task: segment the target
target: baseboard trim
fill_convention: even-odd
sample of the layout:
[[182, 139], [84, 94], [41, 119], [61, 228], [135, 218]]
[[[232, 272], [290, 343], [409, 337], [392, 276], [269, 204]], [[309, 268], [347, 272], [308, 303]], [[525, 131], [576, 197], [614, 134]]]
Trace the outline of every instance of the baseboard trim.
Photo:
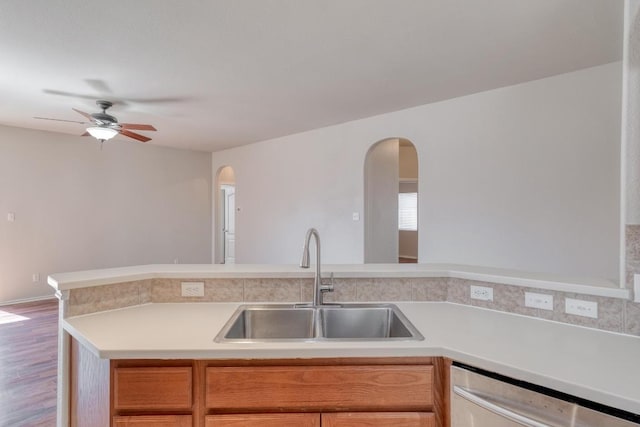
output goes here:
[[19, 304], [24, 303], [42, 301], [56, 299], [55, 293], [54, 295], [50, 295], [34, 297], [29, 298], [19, 299], [7, 301], [0, 301], [0, 307], [3, 306]]

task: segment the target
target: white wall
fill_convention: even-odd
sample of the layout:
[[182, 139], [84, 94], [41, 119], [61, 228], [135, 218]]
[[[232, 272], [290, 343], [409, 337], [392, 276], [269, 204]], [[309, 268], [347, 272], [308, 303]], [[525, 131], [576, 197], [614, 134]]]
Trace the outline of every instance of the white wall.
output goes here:
[[[99, 143], [93, 139], [0, 126], [0, 302], [50, 295], [53, 291], [46, 283], [46, 276], [51, 273], [127, 265], [154, 263], [171, 263], [177, 257], [181, 263], [209, 263], [211, 258], [211, 153], [177, 150], [115, 140], [105, 142], [102, 151]], [[40, 283], [32, 283], [33, 272], [41, 273]], [[15, 212], [15, 222], [7, 222], [7, 212]]]
[[372, 147], [366, 155], [365, 164], [365, 205], [364, 220], [365, 230], [364, 263], [397, 263], [399, 251], [398, 223], [399, 152], [399, 141], [396, 137], [379, 142]]
[[625, 0], [625, 22], [623, 82], [624, 87], [623, 110], [622, 120], [623, 124], [623, 153], [625, 172], [622, 184], [625, 188], [626, 224], [640, 224], [640, 165], [638, 159], [640, 159], [640, 117], [640, 0]]
[[322, 236], [324, 261], [334, 263], [357, 263], [363, 260], [363, 222], [352, 221], [352, 212], [363, 212], [363, 171], [366, 152], [373, 143], [389, 137], [405, 137], [416, 145], [420, 161], [419, 252], [420, 262], [450, 262], [613, 279], [618, 277], [619, 246], [621, 63], [615, 63], [535, 81], [280, 138], [213, 154], [213, 171], [226, 164], [235, 169], [237, 189], [237, 263], [297, 263], [305, 230], [315, 225]]

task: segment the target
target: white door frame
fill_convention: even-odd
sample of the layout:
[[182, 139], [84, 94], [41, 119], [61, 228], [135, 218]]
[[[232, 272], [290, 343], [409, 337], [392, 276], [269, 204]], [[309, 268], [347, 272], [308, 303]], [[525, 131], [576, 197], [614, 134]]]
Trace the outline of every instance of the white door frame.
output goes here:
[[235, 185], [224, 184], [220, 186], [221, 191], [223, 219], [222, 224], [222, 263], [229, 264], [235, 263]]

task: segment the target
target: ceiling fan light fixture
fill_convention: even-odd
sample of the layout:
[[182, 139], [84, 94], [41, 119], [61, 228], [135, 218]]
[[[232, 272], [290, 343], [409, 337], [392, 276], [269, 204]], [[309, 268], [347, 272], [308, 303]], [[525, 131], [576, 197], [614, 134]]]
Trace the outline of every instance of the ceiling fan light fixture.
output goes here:
[[86, 130], [90, 135], [99, 140], [105, 141], [111, 139], [119, 133], [117, 130], [107, 127], [94, 126], [92, 127], [88, 127]]

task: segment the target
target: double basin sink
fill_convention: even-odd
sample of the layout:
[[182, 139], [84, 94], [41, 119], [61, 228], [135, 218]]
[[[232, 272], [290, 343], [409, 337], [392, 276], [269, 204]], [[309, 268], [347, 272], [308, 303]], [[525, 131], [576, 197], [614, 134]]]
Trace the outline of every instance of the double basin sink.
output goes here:
[[333, 340], [352, 341], [423, 340], [424, 338], [399, 309], [394, 304], [342, 304], [336, 305], [306, 306], [302, 305], [246, 305], [239, 307], [214, 340], [218, 342], [254, 342], [277, 341], [324, 341]]

